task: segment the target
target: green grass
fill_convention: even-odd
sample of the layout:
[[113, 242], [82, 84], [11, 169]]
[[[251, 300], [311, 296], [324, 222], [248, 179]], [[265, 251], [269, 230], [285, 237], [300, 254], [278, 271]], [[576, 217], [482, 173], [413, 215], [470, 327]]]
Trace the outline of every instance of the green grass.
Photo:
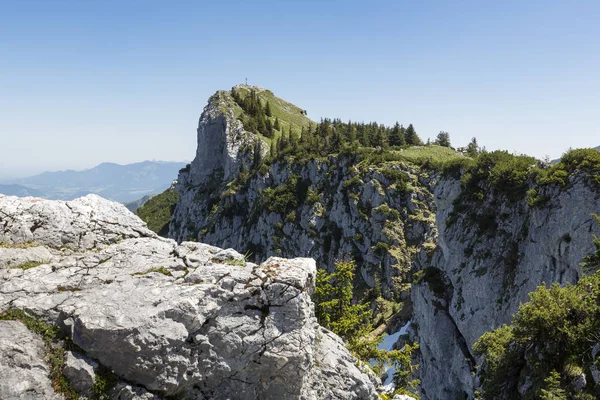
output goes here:
[[139, 216], [143, 221], [147, 223], [149, 229], [164, 237], [168, 235], [169, 224], [178, 200], [178, 192], [173, 189], [167, 189], [166, 191], [151, 198], [142, 206], [135, 211], [135, 214]]
[[172, 276], [171, 272], [165, 267], [153, 267], [143, 272], [137, 272], [131, 275], [137, 276], [140, 275], [144, 275], [155, 272], [160, 273], [166, 276]]
[[393, 154], [397, 154], [407, 161], [420, 165], [427, 163], [436, 163], [445, 162], [454, 159], [464, 159], [465, 157], [451, 148], [435, 145], [431, 145], [427, 146], [415, 146], [400, 150], [390, 150]]
[[376, 165], [386, 164], [393, 165], [398, 163], [405, 162], [417, 165], [426, 168], [443, 171], [449, 164], [469, 162], [472, 158], [464, 156], [450, 148], [434, 145], [427, 145], [425, 146], [415, 146], [402, 149], [394, 148], [383, 151], [379, 151], [371, 147], [360, 147], [355, 150], [360, 156], [361, 160], [359, 166], [366, 169]]
[[224, 261], [225, 264], [233, 266], [244, 266], [246, 265], [246, 261], [244, 260], [233, 259], [229, 259]]
[[[317, 124], [302, 113], [303, 110], [295, 105], [275, 96], [274, 93], [269, 90], [259, 90], [258, 88], [254, 88], [265, 106], [267, 101], [270, 103], [272, 114], [271, 121], [274, 122], [276, 118], [278, 118], [283, 128], [287, 129], [291, 128], [299, 134], [304, 126], [306, 128], [311, 124], [316, 125]], [[237, 86], [236, 90], [244, 96], [249, 95], [250, 91], [249, 87], [243, 86]]]
[[65, 348], [54, 344], [59, 338], [60, 329], [56, 326], [53, 326], [25, 313], [24, 311], [17, 309], [11, 309], [0, 314], [0, 320], [8, 320], [19, 321], [25, 325], [30, 331], [41, 336], [46, 349], [46, 356], [45, 358], [49, 365], [50, 369], [49, 377], [52, 383], [52, 386], [55, 391], [63, 395], [66, 400], [74, 400], [79, 399], [79, 394], [72, 388], [62, 372], [64, 367], [65, 359]]
[[19, 269], [26, 270], [38, 267], [38, 266], [49, 263], [51, 261], [45, 260], [47, 261], [29, 261], [13, 266], [9, 267], [12, 269]]
[[31, 241], [26, 241], [28, 242], [16, 243], [0, 243], [0, 248], [13, 248], [22, 249], [41, 246], [41, 244]]

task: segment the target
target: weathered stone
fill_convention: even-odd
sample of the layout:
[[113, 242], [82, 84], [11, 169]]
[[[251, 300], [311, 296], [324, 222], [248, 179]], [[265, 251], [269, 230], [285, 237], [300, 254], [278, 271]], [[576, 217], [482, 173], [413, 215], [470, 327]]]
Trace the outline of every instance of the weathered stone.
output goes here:
[[65, 354], [65, 364], [63, 370], [64, 375], [70, 383], [73, 389], [74, 389], [80, 393], [87, 394], [89, 393], [95, 381], [95, 371], [98, 367], [97, 363], [81, 354], [68, 351]]
[[415, 400], [414, 398], [408, 395], [396, 395], [391, 399], [394, 400]]
[[[0, 216], [0, 237], [12, 244], [33, 240], [51, 254], [51, 263], [24, 270], [7, 268], [0, 269], [0, 312], [13, 308], [22, 309], [51, 323], [59, 325], [64, 333], [85, 355], [113, 372], [122, 381], [111, 393], [115, 398], [152, 399], [152, 392], [167, 395], [183, 395], [187, 398], [233, 399], [375, 399], [377, 395], [370, 377], [358, 369], [355, 361], [337, 336], [320, 328], [316, 321], [310, 296], [315, 281], [316, 269], [314, 260], [271, 258], [260, 265], [245, 262], [239, 253], [198, 243], [177, 244], [171, 240], [159, 238], [123, 207], [94, 196], [69, 202], [62, 202], [0, 197], [0, 210], [10, 210], [9, 217]], [[65, 373], [76, 388], [85, 392], [93, 376], [93, 365], [80, 365], [79, 361], [68, 355]], [[56, 249], [56, 238], [49, 234], [73, 226], [95, 240], [69, 240], [70, 250]], [[31, 211], [43, 224], [45, 234], [29, 236], [32, 218]], [[73, 212], [82, 204], [94, 204], [88, 209]], [[36, 247], [22, 251], [40, 251]]]
[[44, 359], [46, 350], [43, 342], [39, 337], [28, 330], [21, 322], [13, 321], [0, 321], [0, 398], [4, 400], [57, 400], [63, 397], [54, 393], [51, 382], [48, 377], [49, 368]]
[[412, 334], [420, 345], [420, 372], [424, 399], [439, 399], [452, 393], [472, 399], [478, 384], [477, 377], [472, 375], [477, 360], [471, 348], [482, 334], [510, 322], [520, 304], [529, 300], [528, 294], [544, 282], [575, 283], [582, 274], [580, 267], [583, 257], [594, 250], [592, 233], [598, 234], [598, 227], [590, 213], [600, 210], [600, 198], [581, 175], [573, 175], [568, 188], [550, 187], [544, 194], [552, 200], [543, 207], [528, 208], [525, 199], [517, 203], [505, 202], [499, 205], [490, 203], [498, 200], [490, 196], [477, 208], [494, 210], [495, 221], [498, 225], [494, 235], [479, 231], [477, 225], [465, 218], [458, 218], [453, 225], [447, 225], [455, 199], [462, 194], [460, 181], [451, 179], [440, 181], [435, 190], [436, 220], [439, 233], [436, 251], [432, 255], [422, 251], [415, 263], [416, 270], [435, 266], [446, 281], [446, 293], [440, 298], [433, 293], [425, 282], [413, 286], [412, 295], [414, 315], [413, 319], [419, 329]]

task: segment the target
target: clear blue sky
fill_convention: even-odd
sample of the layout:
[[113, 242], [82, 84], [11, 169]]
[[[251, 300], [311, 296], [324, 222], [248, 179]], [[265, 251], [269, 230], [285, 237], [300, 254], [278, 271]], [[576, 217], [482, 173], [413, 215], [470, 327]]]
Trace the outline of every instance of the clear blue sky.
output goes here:
[[48, 170], [91, 167], [103, 161], [126, 163], [148, 159], [191, 160], [195, 154], [197, 120], [209, 96], [218, 89], [228, 89], [247, 78], [249, 83], [269, 88], [277, 95], [306, 109], [314, 120], [327, 116], [366, 121], [413, 123], [422, 138], [433, 137], [441, 130], [449, 131], [454, 145], [465, 145], [473, 135], [489, 149], [502, 149], [555, 158], [568, 148], [600, 146], [600, 1], [382, 1], [218, 1], [4, 0], [0, 4], [0, 178]]

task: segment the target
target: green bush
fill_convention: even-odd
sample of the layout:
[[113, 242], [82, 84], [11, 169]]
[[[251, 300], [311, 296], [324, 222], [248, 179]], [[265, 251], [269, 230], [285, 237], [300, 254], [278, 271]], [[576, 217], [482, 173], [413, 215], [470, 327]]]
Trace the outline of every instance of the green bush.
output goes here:
[[594, 149], [577, 149], [570, 150], [564, 154], [559, 163], [556, 164], [545, 170], [541, 170], [537, 171], [537, 182], [541, 185], [548, 185], [552, 184], [567, 185], [569, 176], [578, 171], [586, 173], [589, 179], [594, 183], [600, 185], [600, 152]]
[[529, 302], [521, 305], [510, 326], [504, 326], [482, 336], [473, 348], [478, 355], [484, 355], [484, 361], [481, 372], [484, 399], [497, 399], [522, 398], [518, 392], [518, 384], [525, 373], [533, 385], [523, 398], [529, 399], [552, 398], [547, 395], [565, 391], [567, 398], [584, 395], [588, 396], [597, 395], [593, 386], [586, 386], [583, 393], [577, 394], [571, 384], [576, 375], [584, 373], [588, 382], [593, 382], [589, 368], [597, 361], [592, 358], [591, 349], [600, 342], [596, 333], [600, 330], [600, 271], [583, 279], [577, 284], [564, 287], [554, 284], [548, 288], [541, 286], [531, 293]]
[[481, 200], [481, 194], [486, 190], [491, 189], [498, 194], [504, 195], [510, 200], [517, 201], [524, 198], [528, 187], [527, 184], [528, 173], [532, 166], [537, 163], [535, 158], [523, 155], [514, 155], [504, 151], [484, 152], [473, 161], [467, 168], [461, 180], [462, 185], [466, 192], [466, 196], [471, 200]]

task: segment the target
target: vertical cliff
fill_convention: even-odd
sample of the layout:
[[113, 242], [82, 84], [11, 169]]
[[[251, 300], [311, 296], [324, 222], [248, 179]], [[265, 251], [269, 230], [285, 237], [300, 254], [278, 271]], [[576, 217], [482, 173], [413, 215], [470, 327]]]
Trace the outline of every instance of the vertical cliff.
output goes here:
[[547, 201], [533, 205], [525, 198], [515, 201], [495, 191], [492, 186], [487, 186], [485, 197], [479, 201], [466, 200], [468, 193], [458, 180], [450, 178], [441, 181], [435, 188], [436, 220], [439, 232], [436, 250], [429, 254], [421, 253], [415, 262], [417, 283], [413, 284], [414, 326], [418, 327], [415, 334], [421, 346], [421, 374], [425, 399], [436, 399], [461, 397], [471, 399], [478, 384], [474, 367], [477, 361], [471, 347], [482, 334], [509, 322], [521, 303], [528, 301], [528, 294], [541, 284], [576, 282], [582, 274], [580, 264], [584, 256], [593, 251], [592, 234], [600, 231], [591, 213], [600, 211], [600, 190], [584, 173], [569, 175], [567, 185], [549, 185], [541, 189], [538, 195]]
[[[220, 92], [211, 99], [200, 120], [198, 131], [198, 153], [189, 168], [181, 171], [178, 180], [179, 201], [170, 224], [170, 237], [179, 241], [192, 239], [224, 247], [232, 247], [256, 260], [261, 260], [273, 255], [282, 256], [295, 255], [315, 258], [320, 268], [331, 268], [337, 259], [352, 258], [359, 262], [361, 279], [356, 283], [364, 288], [382, 286], [386, 298], [406, 299], [409, 295], [408, 277], [414, 255], [422, 244], [432, 240], [434, 232], [434, 215], [431, 210], [433, 197], [430, 189], [436, 174], [402, 161], [366, 161], [357, 154], [341, 154], [298, 160], [277, 161], [254, 171], [244, 178], [232, 172], [244, 162], [249, 166], [248, 144], [255, 140], [268, 141], [260, 135], [244, 132], [235, 118], [235, 106], [223, 112], [221, 107], [231, 101], [230, 93]], [[288, 124], [289, 118], [280, 118], [281, 124]]]

